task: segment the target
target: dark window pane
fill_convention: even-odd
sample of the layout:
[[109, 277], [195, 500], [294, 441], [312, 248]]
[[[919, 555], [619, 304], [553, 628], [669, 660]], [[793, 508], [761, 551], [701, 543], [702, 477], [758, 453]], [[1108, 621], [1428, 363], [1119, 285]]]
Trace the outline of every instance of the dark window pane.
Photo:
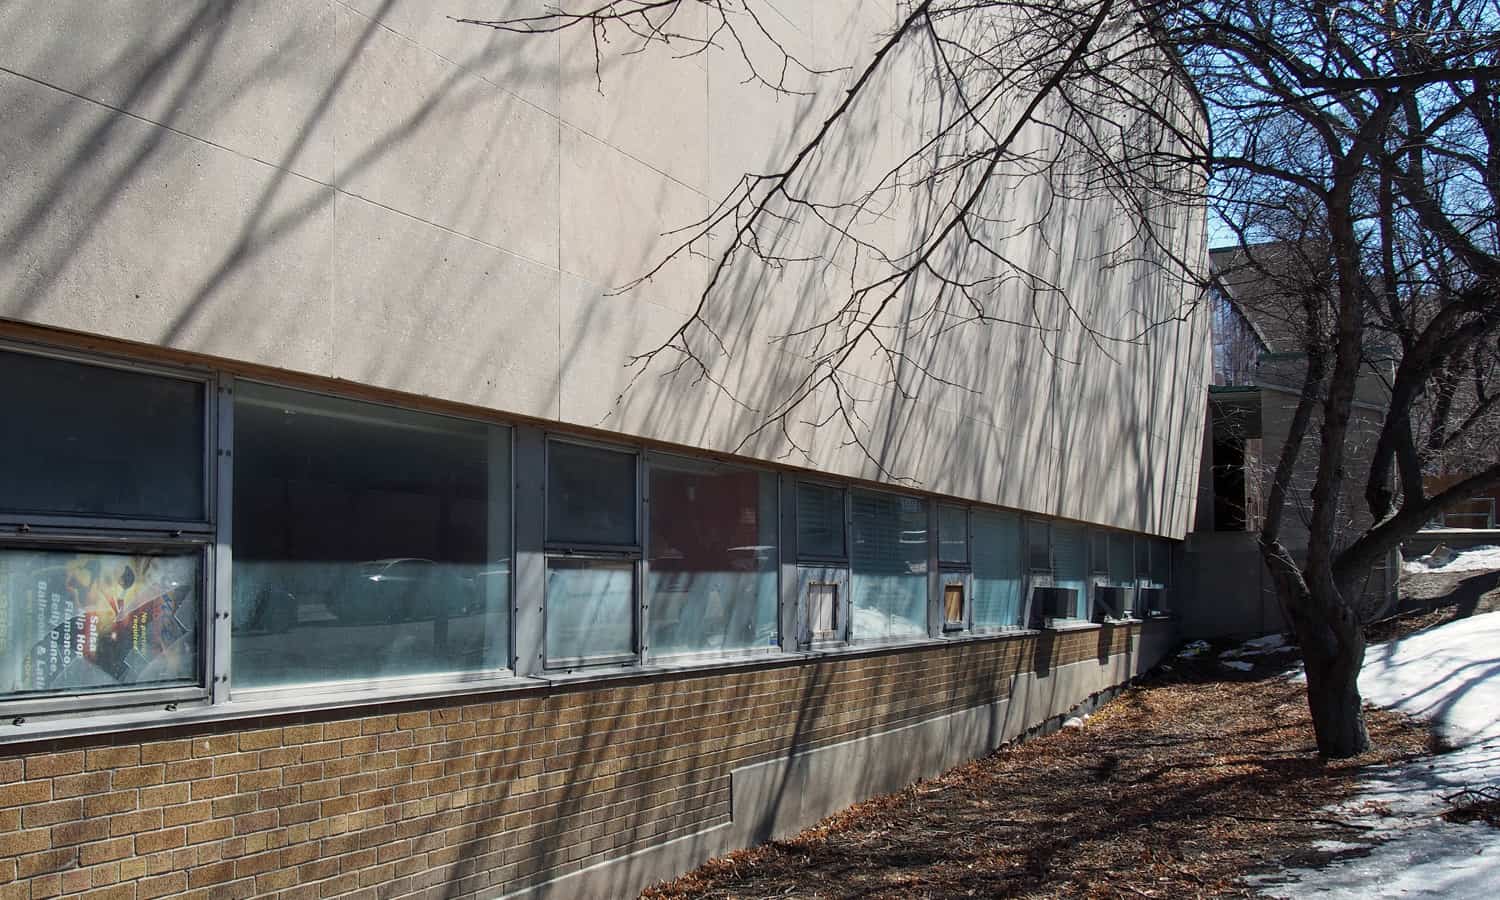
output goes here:
[[27, 550], [0, 550], [0, 697], [19, 697], [51, 693], [199, 684], [200, 621], [202, 553], [167, 555]]
[[941, 563], [967, 563], [969, 559], [968, 534], [968, 513], [964, 508], [945, 505], [939, 505], [939, 554]]
[[1153, 582], [1164, 586], [1169, 584], [1171, 572], [1171, 558], [1172, 546], [1171, 542], [1164, 539], [1143, 539], [1151, 545], [1150, 576]]
[[0, 441], [0, 508], [5, 511], [179, 520], [205, 520], [204, 385], [199, 382], [13, 352], [0, 352], [0, 388], [6, 424], [4, 441]]
[[1095, 530], [1090, 532], [1090, 572], [1095, 573], [1107, 574], [1109, 570], [1109, 541], [1110, 535], [1106, 532]]
[[509, 665], [510, 538], [509, 430], [474, 422], [251, 384], [241, 384], [236, 391], [233, 559], [233, 686], [252, 687], [489, 670]]
[[547, 541], [559, 544], [612, 545], [627, 546], [637, 544], [636, 456], [632, 453], [553, 441], [548, 447], [547, 500]]
[[799, 482], [797, 486], [797, 551], [801, 557], [842, 558], [846, 555], [844, 507], [844, 490], [817, 484]]
[[1133, 549], [1134, 539], [1132, 535], [1120, 532], [1110, 534], [1110, 547], [1109, 575], [1112, 581], [1123, 584], [1134, 581], [1133, 562]]
[[650, 461], [650, 504], [649, 651], [654, 655], [747, 649], [777, 645], [777, 488], [775, 475], [711, 464], [655, 458]]
[[1026, 537], [1029, 549], [1029, 566], [1032, 573], [1051, 573], [1053, 569], [1051, 538], [1051, 527], [1049, 523], [1037, 520], [1028, 520], [1026, 524]]
[[851, 591], [851, 636], [855, 639], [875, 639], [925, 636], [927, 632], [927, 516], [925, 503], [919, 499], [891, 494], [857, 491], [852, 494]]

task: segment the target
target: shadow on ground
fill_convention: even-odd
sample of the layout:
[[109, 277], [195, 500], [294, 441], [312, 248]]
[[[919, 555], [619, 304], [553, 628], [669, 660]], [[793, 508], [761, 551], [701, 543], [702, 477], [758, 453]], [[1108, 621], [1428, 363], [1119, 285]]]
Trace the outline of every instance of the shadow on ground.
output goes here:
[[1426, 729], [1412, 720], [1377, 708], [1367, 711], [1376, 750], [1356, 760], [1324, 761], [1315, 752], [1302, 686], [1276, 674], [1219, 676], [1206, 667], [1179, 665], [1132, 689], [1078, 727], [1020, 744], [901, 791], [845, 810], [792, 839], [731, 855], [646, 893], [650, 898], [1034, 896], [1060, 897], [1173, 896], [1252, 896], [1243, 877], [1350, 853], [1348, 847], [1318, 842], [1354, 840], [1365, 827], [1331, 818], [1323, 807], [1353, 795], [1363, 773], [1373, 766], [1424, 755], [1437, 748]]

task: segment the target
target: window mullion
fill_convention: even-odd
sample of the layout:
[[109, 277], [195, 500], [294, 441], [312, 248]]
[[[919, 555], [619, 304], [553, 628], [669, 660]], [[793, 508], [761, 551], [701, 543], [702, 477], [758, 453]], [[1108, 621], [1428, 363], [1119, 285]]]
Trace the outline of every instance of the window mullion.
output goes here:
[[211, 628], [204, 630], [209, 645], [205, 650], [210, 703], [222, 703], [229, 697], [231, 672], [232, 612], [230, 608], [232, 592], [233, 486], [233, 396], [235, 384], [232, 375], [221, 375], [213, 392], [216, 433], [209, 450], [216, 463], [212, 495], [215, 499], [214, 515], [217, 525], [211, 563], [209, 602], [204, 606], [210, 613]]

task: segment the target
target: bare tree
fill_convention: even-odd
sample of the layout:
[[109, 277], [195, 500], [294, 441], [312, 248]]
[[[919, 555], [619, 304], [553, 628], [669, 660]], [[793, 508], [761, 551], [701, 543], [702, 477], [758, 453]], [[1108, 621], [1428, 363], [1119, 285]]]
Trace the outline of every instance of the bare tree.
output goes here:
[[[1261, 274], [1280, 283], [1303, 354], [1300, 398], [1270, 484], [1260, 546], [1306, 658], [1311, 709], [1320, 750], [1335, 757], [1357, 754], [1369, 746], [1356, 685], [1365, 645], [1356, 605], [1359, 583], [1377, 560], [1441, 510], [1500, 480], [1500, 444], [1494, 441], [1500, 298], [1496, 205], [1500, 197], [1500, 94], [1500, 28], [1494, 3], [1472, 0], [1349, 3], [1209, 0], [1176, 6], [1167, 14], [1171, 41], [1182, 51], [1211, 110], [1214, 127], [1214, 201], [1246, 246], [1270, 240], [1279, 248]], [[1306, 554], [1299, 560], [1283, 539], [1300, 467], [1310, 467]], [[1469, 477], [1429, 497], [1421, 476], [1460, 448], [1470, 455]], [[1360, 440], [1358, 407], [1373, 392], [1382, 403], [1369, 447]]]
[[[1021, 235], [1045, 246], [1066, 203], [1104, 202], [1129, 227], [1095, 261], [1103, 267], [1145, 266], [1180, 283], [1193, 303], [1207, 286], [1194, 212], [1209, 187], [1220, 215], [1249, 243], [1277, 239], [1306, 256], [1308, 273], [1291, 313], [1305, 354], [1299, 402], [1272, 477], [1259, 545], [1307, 656], [1310, 704], [1321, 752], [1349, 756], [1368, 746], [1356, 682], [1365, 643], [1351, 596], [1371, 564], [1441, 509], [1500, 478], [1493, 433], [1498, 320], [1495, 205], [1500, 193], [1494, 0], [1136, 0], [918, 0], [902, 6], [899, 20], [863, 63], [847, 71], [821, 71], [785, 48], [774, 11], [760, 0], [594, 0], [594, 4], [536, 15], [470, 22], [518, 33], [586, 32], [592, 36], [596, 61], [658, 45], [686, 55], [725, 50], [740, 59], [747, 79], [776, 94], [818, 93], [820, 78], [841, 85], [816, 128], [768, 171], [746, 173], [701, 222], [684, 223], [676, 244], [638, 283], [710, 245], [714, 253], [695, 310], [669, 338], [634, 358], [638, 378], [650, 369], [691, 373], [743, 404], [724, 376], [724, 324], [744, 298], [733, 289], [736, 270], [827, 265], [838, 254], [853, 255], [848, 284], [813, 320], [778, 338], [805, 356], [805, 374], [756, 412], [746, 442], [771, 429], [795, 447], [788, 423], [819, 408], [818, 424], [838, 424], [875, 464], [847, 367], [857, 353], [881, 358], [898, 392], [939, 377], [924, 362], [946, 333], [972, 327], [1027, 329], [1053, 354], [1066, 327], [1105, 351], [1142, 340], [1151, 329], [1193, 310], [1175, 306], [1126, 330], [1097, 321], [1046, 265], [1011, 251]], [[827, 175], [840, 146], [860, 139], [851, 125], [892, 68], [916, 61], [926, 73], [934, 119], [856, 190]], [[1350, 473], [1359, 395], [1374, 378], [1386, 401], [1364, 472]], [[1311, 461], [1306, 552], [1298, 558], [1282, 538], [1296, 472]], [[1422, 489], [1423, 468], [1461, 452], [1479, 459], [1469, 477], [1430, 497]], [[881, 240], [860, 226], [863, 218], [898, 206], [917, 209], [910, 232]], [[1006, 189], [1043, 182], [1051, 199], [1019, 219], [1002, 200]], [[1352, 515], [1347, 487], [1362, 477], [1364, 515]], [[1007, 290], [1027, 298], [1021, 313], [996, 301]]]

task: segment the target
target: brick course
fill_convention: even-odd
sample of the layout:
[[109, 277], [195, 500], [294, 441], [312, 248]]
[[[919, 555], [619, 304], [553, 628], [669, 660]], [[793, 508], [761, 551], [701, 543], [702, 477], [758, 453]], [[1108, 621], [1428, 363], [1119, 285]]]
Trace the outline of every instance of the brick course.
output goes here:
[[729, 820], [730, 770], [781, 755], [848, 740], [1005, 698], [1014, 675], [1127, 653], [1140, 624], [1070, 632], [1014, 636], [815, 660], [781, 660], [746, 668], [564, 686], [493, 695], [219, 723], [0, 748], [0, 876], [0, 899], [57, 896], [124, 898], [316, 897], [453, 898], [489, 896], [550, 878]]

